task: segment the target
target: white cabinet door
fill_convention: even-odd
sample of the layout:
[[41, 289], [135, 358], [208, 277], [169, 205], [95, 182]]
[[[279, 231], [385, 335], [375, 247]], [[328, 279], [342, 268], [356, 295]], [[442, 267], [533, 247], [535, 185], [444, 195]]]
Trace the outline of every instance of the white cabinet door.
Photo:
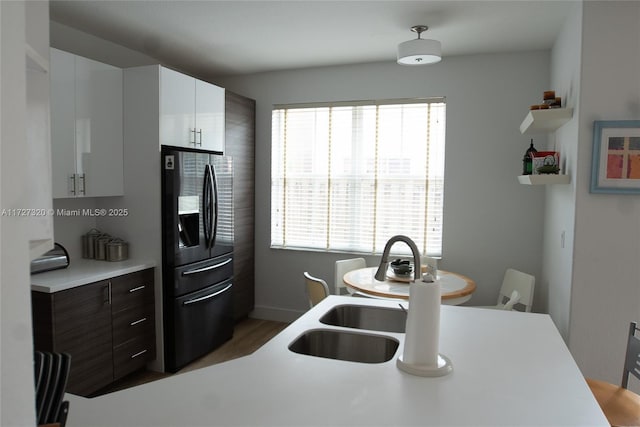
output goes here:
[[50, 54], [51, 132], [52, 192], [53, 198], [73, 197], [71, 185], [71, 179], [75, 174], [75, 55], [55, 49], [51, 49]]
[[197, 138], [196, 143], [196, 148], [201, 148], [206, 150], [224, 152], [224, 127], [225, 93], [224, 89], [204, 81], [196, 80], [196, 117], [195, 121]]
[[182, 147], [194, 148], [196, 139], [195, 110], [195, 79], [191, 77], [166, 68], [161, 67], [160, 76], [160, 144]]
[[123, 181], [123, 74], [122, 69], [51, 48], [51, 131], [53, 198], [63, 198], [83, 196], [115, 196], [124, 194]]
[[110, 196], [123, 195], [123, 74], [122, 69], [85, 58], [77, 56], [75, 67], [76, 72], [75, 89], [76, 110], [75, 127], [76, 172], [80, 179], [76, 184], [80, 186], [86, 196]]

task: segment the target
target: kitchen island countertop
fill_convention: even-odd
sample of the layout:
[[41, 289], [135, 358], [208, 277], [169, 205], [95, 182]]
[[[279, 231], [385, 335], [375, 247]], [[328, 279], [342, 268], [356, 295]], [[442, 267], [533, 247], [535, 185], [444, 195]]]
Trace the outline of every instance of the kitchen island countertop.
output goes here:
[[[67, 395], [70, 405], [67, 426], [251, 426], [357, 425], [510, 426], [525, 425], [548, 426], [608, 426], [607, 422], [561, 337], [548, 315], [494, 310], [457, 306], [441, 306], [440, 352], [452, 360], [453, 373], [435, 378], [413, 376], [397, 369], [396, 358], [403, 350], [404, 334], [356, 330], [325, 325], [319, 322], [320, 317], [334, 306], [345, 304], [369, 305], [399, 309], [396, 302], [343, 296], [330, 296], [312, 309], [251, 355], [92, 399]], [[306, 330], [324, 328], [383, 335], [396, 339], [400, 343], [396, 355], [386, 363], [356, 363], [297, 354], [288, 350], [288, 345]]]

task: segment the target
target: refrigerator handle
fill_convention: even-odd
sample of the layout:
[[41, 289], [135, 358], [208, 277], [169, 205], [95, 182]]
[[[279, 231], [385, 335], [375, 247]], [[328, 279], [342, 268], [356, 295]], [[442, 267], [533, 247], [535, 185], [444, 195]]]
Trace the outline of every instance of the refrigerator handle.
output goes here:
[[182, 272], [182, 276], [186, 276], [199, 273], [205, 272], [216, 269], [220, 268], [232, 262], [232, 258], [230, 258], [226, 260], [217, 264], [208, 266], [207, 267], [199, 268], [194, 270], [190, 270]]
[[203, 225], [205, 241], [208, 248], [210, 237], [211, 230], [209, 226], [210, 224], [210, 215], [211, 211], [210, 206], [211, 202], [210, 195], [211, 193], [209, 188], [210, 184], [210, 166], [206, 163], [205, 167], [203, 185], [202, 207], [203, 213]]
[[230, 283], [224, 288], [216, 292], [197, 298], [185, 301], [183, 303], [184, 306], [192, 304], [212, 298], [217, 296], [225, 292], [231, 288], [232, 284]]
[[210, 175], [211, 183], [210, 187], [211, 191], [211, 198], [213, 201], [213, 214], [210, 218], [210, 230], [212, 230], [211, 237], [209, 244], [209, 248], [213, 247], [215, 243], [217, 235], [218, 217], [218, 199], [219, 195], [218, 188], [218, 184], [214, 166], [210, 164]]

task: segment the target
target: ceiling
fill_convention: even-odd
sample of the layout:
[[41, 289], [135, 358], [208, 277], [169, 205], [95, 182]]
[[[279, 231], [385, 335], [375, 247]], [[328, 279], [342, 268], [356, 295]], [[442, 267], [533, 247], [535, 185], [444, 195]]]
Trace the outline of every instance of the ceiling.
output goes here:
[[420, 24], [428, 25], [429, 29], [422, 37], [441, 40], [444, 61], [449, 56], [485, 53], [497, 53], [549, 49], [558, 35], [574, 1], [454, 1], [339, 1], [273, 0], [251, 1], [195, 1], [185, 0], [163, 1], [51, 0], [50, 16], [53, 21], [145, 54], [163, 64], [190, 71], [197, 75], [222, 76], [311, 67], [387, 61], [395, 61], [397, 43], [415, 38], [409, 27]]

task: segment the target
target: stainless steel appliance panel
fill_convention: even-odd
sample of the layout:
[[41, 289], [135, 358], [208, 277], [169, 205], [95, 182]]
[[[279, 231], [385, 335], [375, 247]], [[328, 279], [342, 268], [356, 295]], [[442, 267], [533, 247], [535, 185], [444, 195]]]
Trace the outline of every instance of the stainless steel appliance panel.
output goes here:
[[165, 286], [165, 290], [168, 297], [177, 297], [201, 289], [205, 283], [207, 285], [214, 283], [220, 282], [233, 276], [233, 257], [228, 253], [227, 255], [188, 265], [179, 267], [173, 270], [173, 275], [172, 288]]
[[194, 150], [180, 150], [170, 147], [162, 147], [162, 186], [163, 200], [162, 204], [163, 222], [163, 256], [165, 264], [171, 268], [203, 260], [233, 251], [233, 171], [231, 158]]
[[54, 243], [54, 248], [44, 254], [40, 257], [33, 260], [30, 264], [30, 270], [31, 274], [35, 274], [58, 269], [65, 268], [69, 265], [70, 261], [68, 253], [64, 247], [58, 243]]
[[232, 337], [233, 333], [234, 321], [232, 303], [232, 280], [227, 280], [196, 292], [191, 293], [175, 299], [165, 308], [170, 312], [169, 327], [171, 333], [165, 336], [165, 368], [170, 372], [176, 372], [191, 361], [208, 353]]

